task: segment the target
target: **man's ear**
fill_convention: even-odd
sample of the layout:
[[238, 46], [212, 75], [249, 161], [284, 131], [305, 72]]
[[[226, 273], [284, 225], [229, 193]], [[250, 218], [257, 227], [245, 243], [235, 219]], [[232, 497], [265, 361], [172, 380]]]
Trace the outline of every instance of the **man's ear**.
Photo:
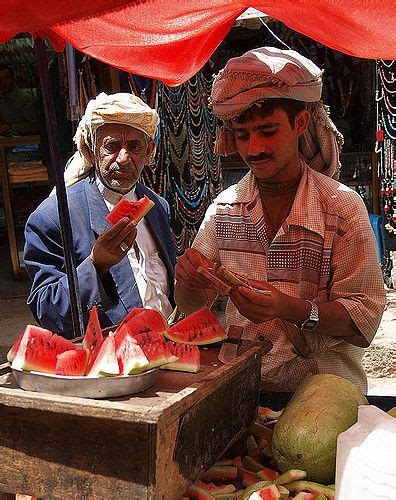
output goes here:
[[302, 110], [296, 115], [295, 120], [295, 129], [299, 137], [300, 136], [307, 130], [310, 121], [311, 115], [311, 114], [307, 109], [303, 109], [305, 110]]
[[153, 152], [155, 148], [155, 144], [153, 140], [151, 139], [149, 139], [149, 141], [147, 145], [146, 154], [146, 164], [148, 163]]

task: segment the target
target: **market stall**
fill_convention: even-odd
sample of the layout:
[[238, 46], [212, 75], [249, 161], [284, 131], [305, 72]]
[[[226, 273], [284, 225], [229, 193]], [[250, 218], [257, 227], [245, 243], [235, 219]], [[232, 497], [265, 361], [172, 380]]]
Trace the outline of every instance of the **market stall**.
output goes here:
[[[40, 497], [143, 498], [179, 498], [186, 486], [196, 479], [201, 471], [213, 464], [253, 421], [258, 401], [262, 347], [254, 347], [223, 366], [218, 363], [216, 350], [203, 351], [201, 373], [185, 376], [159, 375], [153, 388], [139, 396], [101, 401], [25, 392], [16, 386], [10, 374], [2, 375], [0, 394], [2, 464], [0, 471], [0, 487], [6, 492], [26, 492]], [[230, 28], [236, 18], [248, 5], [243, 2], [217, 1], [209, 5], [200, 1], [181, 2], [173, 5], [158, 0], [126, 3], [103, 1], [89, 6], [68, 2], [46, 17], [46, 2], [36, 5], [36, 17], [27, 9], [19, 8], [14, 19], [9, 4], [1, 20], [0, 35], [4, 41], [23, 29], [47, 37], [59, 48], [67, 41], [83, 52], [127, 71], [159, 79], [173, 85], [185, 81], [201, 67]], [[391, 1], [376, 5], [361, 4], [356, 12], [354, 2], [317, 2], [314, 9], [308, 2], [297, 7], [293, 2], [257, 2], [253, 4], [296, 29], [332, 47], [360, 57], [395, 58], [394, 10]], [[62, 166], [57, 151], [56, 126], [49, 130], [52, 161], [60, 203], [59, 209], [63, 215], [65, 256], [69, 258], [68, 273], [71, 293], [74, 297], [73, 315], [75, 337], [81, 334], [78, 305], [78, 286], [75, 279]], [[48, 130], [55, 121], [42, 37], [37, 39], [37, 47], [41, 69], [41, 81], [45, 95]], [[330, 34], [328, 24], [331, 15], [337, 19]]]

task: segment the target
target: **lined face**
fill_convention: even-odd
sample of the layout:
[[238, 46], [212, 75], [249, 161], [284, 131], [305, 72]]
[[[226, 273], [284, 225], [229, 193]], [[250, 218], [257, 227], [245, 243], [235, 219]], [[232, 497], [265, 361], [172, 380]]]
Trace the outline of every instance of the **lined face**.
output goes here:
[[95, 164], [96, 172], [104, 186], [115, 191], [123, 194], [129, 191], [137, 181], [153, 150], [155, 144], [144, 133], [128, 125], [112, 124], [105, 124], [97, 130], [95, 153]]
[[295, 177], [295, 165], [299, 164], [298, 137], [305, 131], [307, 123], [306, 114], [309, 112], [303, 111], [296, 116], [294, 129], [290, 124], [287, 113], [282, 109], [275, 109], [271, 115], [262, 117], [258, 108], [253, 110], [241, 124], [235, 120], [231, 123], [238, 152], [256, 177], [264, 181], [283, 182]]

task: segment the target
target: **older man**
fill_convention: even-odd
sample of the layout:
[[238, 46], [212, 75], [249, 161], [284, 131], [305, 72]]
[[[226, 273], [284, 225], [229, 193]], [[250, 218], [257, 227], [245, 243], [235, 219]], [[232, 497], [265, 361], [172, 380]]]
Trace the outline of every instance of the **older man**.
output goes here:
[[[79, 290], [86, 320], [93, 305], [97, 306], [102, 326], [119, 323], [131, 308], [145, 306], [159, 309], [166, 317], [172, 310], [175, 251], [169, 224], [169, 207], [166, 201], [138, 182], [142, 169], [148, 162], [154, 148], [154, 139], [159, 119], [157, 113], [138, 98], [130, 94], [102, 94], [88, 104], [75, 136], [78, 150], [68, 163], [65, 174], [75, 253]], [[26, 226], [24, 260], [33, 285], [27, 302], [40, 325], [69, 337], [72, 329], [69, 296], [57, 209], [56, 196], [49, 196], [30, 216]], [[125, 217], [111, 227], [105, 217], [121, 199], [135, 200], [147, 195], [156, 204], [138, 225]]]
[[376, 256], [376, 245], [364, 204], [356, 193], [331, 178], [337, 175], [339, 166], [339, 148], [342, 138], [329, 118], [321, 100], [321, 72], [314, 63], [294, 51], [265, 47], [248, 52], [242, 56], [230, 60], [215, 80], [212, 92], [213, 112], [224, 122], [216, 142], [219, 154], [239, 153], [251, 170], [240, 182], [221, 193], [209, 209], [193, 245], [180, 259], [176, 267], [176, 301], [182, 310], [192, 310], [212, 301], [215, 295], [209, 281], [196, 270], [200, 267], [216, 269], [215, 262], [248, 279], [252, 288], [233, 285], [226, 311], [226, 325], [242, 325], [244, 337], [255, 341], [262, 335], [272, 341], [273, 349], [263, 358], [262, 375], [263, 387], [270, 390], [287, 391], [294, 390], [305, 375], [321, 372], [330, 372], [346, 377], [366, 391], [367, 383], [361, 364], [363, 348], [370, 344], [378, 327], [385, 303], [382, 279]]

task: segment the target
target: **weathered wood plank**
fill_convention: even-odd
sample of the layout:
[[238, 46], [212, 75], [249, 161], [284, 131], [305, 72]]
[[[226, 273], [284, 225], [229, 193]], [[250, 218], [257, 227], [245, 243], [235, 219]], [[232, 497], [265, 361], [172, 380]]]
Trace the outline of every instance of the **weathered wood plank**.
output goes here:
[[52, 498], [109, 498], [109, 492], [115, 498], [144, 498], [147, 493], [149, 461], [148, 427], [145, 423], [132, 425], [109, 420], [52, 413], [46, 410], [29, 410], [0, 406], [0, 451], [1, 461], [0, 490], [8, 492], [22, 492], [39, 497]]

